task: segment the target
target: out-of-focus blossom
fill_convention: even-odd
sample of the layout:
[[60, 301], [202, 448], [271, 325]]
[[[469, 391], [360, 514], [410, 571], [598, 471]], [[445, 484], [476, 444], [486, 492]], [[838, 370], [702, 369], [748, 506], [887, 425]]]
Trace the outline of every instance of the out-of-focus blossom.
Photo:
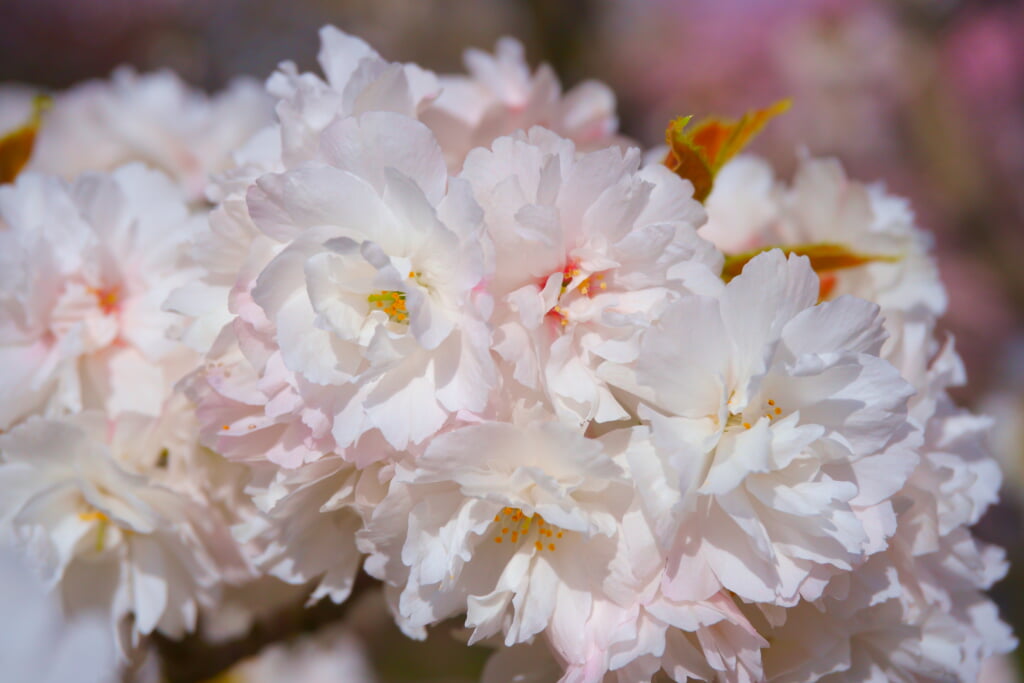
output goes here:
[[[891, 66], [905, 57], [893, 16], [875, 3], [861, 1], [805, 0], [783, 4], [760, 1], [734, 0], [719, 2], [702, 0], [684, 4], [662, 1], [621, 3], [603, 17], [603, 27], [619, 35], [605, 61], [614, 85], [645, 115], [644, 138], [650, 140], [677, 113], [719, 112], [732, 114], [790, 95], [797, 104], [787, 117], [767, 133], [767, 144], [787, 158], [795, 144], [807, 144], [814, 150], [853, 155], [859, 159], [895, 143], [894, 110], [911, 85]], [[871, 136], [849, 135], [850, 130], [872, 130]], [[621, 36], [642, 35], [643, 39], [623, 40]]]
[[464, 59], [470, 76], [450, 75], [440, 77], [441, 92], [420, 117], [436, 134], [450, 169], [457, 173], [470, 150], [487, 146], [498, 137], [536, 126], [545, 127], [573, 141], [579, 149], [586, 151], [607, 147], [621, 141], [617, 137], [618, 121], [615, 111], [615, 96], [605, 84], [593, 80], [582, 83], [563, 95], [561, 85], [550, 66], [544, 64], [532, 74], [524, 58], [523, 46], [515, 39], [503, 38], [498, 42], [493, 56], [477, 49], [467, 50]]
[[66, 613], [72, 615], [98, 610], [108, 616], [126, 649], [138, 644], [140, 637], [158, 631], [175, 638], [194, 628], [200, 603], [209, 603], [220, 573], [214, 557], [228, 530], [204, 515], [199, 502], [150, 481], [125, 466], [145, 444], [139, 442], [135, 423], [140, 416], [125, 414], [111, 423], [100, 413], [89, 411], [55, 421], [32, 417], [0, 438], [0, 478], [9, 492], [0, 511], [5, 535], [11, 535], [32, 559], [48, 588], [57, 587]]
[[1017, 669], [1013, 664], [1011, 658], [1007, 656], [994, 656], [985, 660], [982, 666], [978, 679], [978, 683], [1019, 683], [1019, 679]]
[[962, 112], [974, 133], [985, 142], [986, 152], [1009, 172], [1018, 177], [1024, 172], [1020, 154], [1024, 147], [1024, 128], [1019, 115], [1020, 102], [1024, 94], [1024, 49], [1019, 38], [1024, 28], [1024, 11], [1020, 6], [1009, 3], [988, 8], [976, 8], [955, 25], [944, 41], [943, 65], [957, 91], [961, 94]]
[[271, 100], [256, 81], [238, 79], [224, 91], [211, 97], [191, 88], [170, 71], [140, 74], [129, 68], [120, 68], [107, 80], [90, 81], [55, 95], [40, 131], [29, 169], [57, 174], [71, 181], [84, 171], [110, 171], [129, 162], [141, 162], [166, 174], [181, 187], [190, 201], [200, 201], [212, 175], [226, 170], [232, 162], [232, 152], [270, 122]]
[[0, 428], [7, 428], [31, 413], [58, 415], [90, 408], [160, 414], [171, 387], [195, 362], [194, 354], [170, 337], [183, 318], [162, 309], [166, 295], [198, 274], [181, 263], [190, 234], [202, 223], [186, 209], [180, 190], [160, 173], [133, 164], [109, 174], [85, 174], [70, 185], [50, 175], [23, 173], [14, 185], [0, 188], [0, 288], [0, 389]]
[[47, 592], [39, 580], [25, 564], [25, 558], [5, 546], [0, 551], [0, 601], [5, 607], [0, 621], [0, 659], [3, 663], [3, 677], [9, 683], [112, 683], [118, 679], [116, 652], [112, 632], [98, 613], [85, 613], [68, 620], [61, 611], [57, 597]]

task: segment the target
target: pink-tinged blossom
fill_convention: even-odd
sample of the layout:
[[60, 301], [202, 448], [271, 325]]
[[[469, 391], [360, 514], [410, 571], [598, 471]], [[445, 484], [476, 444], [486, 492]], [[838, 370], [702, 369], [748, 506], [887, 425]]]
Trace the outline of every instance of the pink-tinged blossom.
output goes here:
[[439, 93], [436, 76], [416, 65], [388, 62], [360, 38], [343, 33], [330, 25], [321, 29], [318, 59], [325, 78], [306, 72], [300, 73], [292, 62], [284, 62], [268, 81], [268, 90], [277, 100], [276, 111], [280, 125], [282, 145], [282, 159], [289, 168], [316, 155], [321, 132], [335, 120], [374, 111], [391, 112], [414, 117]]
[[[295, 469], [253, 466], [253, 476], [247, 489], [259, 511], [249, 514], [235, 529], [236, 536], [246, 544], [255, 565], [267, 574], [287, 583], [300, 586], [316, 581], [316, 586], [309, 598], [309, 605], [325, 597], [337, 603], [344, 602], [349, 596], [363, 556], [356, 548], [356, 534], [362, 527], [362, 520], [383, 497], [390, 468], [377, 466], [359, 469], [337, 456], [329, 456]], [[370, 448], [381, 448], [377, 443]]]
[[[613, 564], [610, 599], [597, 599], [584, 623], [565, 623], [568, 628], [550, 630], [548, 639], [552, 650], [564, 665], [563, 682], [616, 681], [621, 682], [650, 680], [660, 671], [666, 672], [673, 680], [740, 681], [752, 683], [763, 679], [760, 650], [768, 644], [739, 608], [735, 599], [723, 590], [700, 600], [672, 599], [663, 591], [669, 580], [666, 555], [655, 550], [658, 546], [653, 526], [646, 520], [638, 501], [649, 493], [638, 480], [638, 496], [623, 519], [619, 551]], [[639, 442], [627, 453], [630, 460], [653, 448], [652, 444]], [[693, 576], [696, 583], [703, 577]]]
[[547, 128], [571, 140], [582, 150], [593, 150], [624, 143], [617, 135], [618, 126], [614, 93], [603, 83], [591, 80], [579, 84], [563, 95], [561, 84], [551, 68], [545, 64], [532, 73], [525, 60], [523, 45], [513, 38], [502, 38], [497, 43], [494, 55], [475, 49], [466, 50], [464, 59], [469, 75], [445, 75], [439, 77], [440, 94], [419, 116], [436, 133], [451, 172], [458, 172], [468, 154], [475, 148], [489, 146], [496, 138], [536, 126]]
[[[207, 441], [229, 456], [244, 459], [260, 450], [274, 462], [293, 467], [349, 445], [378, 422], [388, 423], [387, 434], [394, 444], [420, 440], [437, 429], [449, 410], [483, 407], [490, 378], [487, 332], [467, 306], [481, 275], [475, 209], [465, 189], [454, 182], [451, 189], [435, 142], [426, 127], [399, 114], [412, 115], [435, 93], [432, 75], [414, 66], [388, 63], [360, 40], [329, 27], [322, 30], [320, 61], [327, 80], [285, 64], [270, 81], [269, 88], [278, 99], [279, 123], [253, 140], [239, 159], [240, 167], [217, 186], [223, 201], [210, 218], [211, 230], [196, 241], [194, 257], [207, 273], [202, 282], [176, 292], [170, 305], [197, 318], [188, 335], [196, 348], [210, 349], [221, 336], [204, 371], [212, 400], [245, 377], [247, 410], [237, 412], [239, 392], [224, 394], [222, 403], [204, 400], [200, 412]], [[309, 258], [307, 286], [295, 290], [292, 278]], [[354, 289], [354, 272], [337, 277], [352, 265], [361, 268], [366, 279]], [[378, 256], [382, 246], [403, 262], [386, 265]], [[407, 410], [423, 419], [416, 426], [395, 418]], [[374, 407], [365, 414], [360, 405], [367, 396]], [[396, 412], [394, 400], [414, 402]], [[238, 348], [228, 361], [224, 349]], [[384, 367], [398, 367], [394, 373], [381, 374]], [[427, 354], [409, 351], [419, 345]], [[310, 328], [296, 327], [301, 318]]]
[[124, 409], [158, 416], [173, 384], [195, 363], [195, 355], [172, 337], [183, 322], [182, 316], [162, 310], [168, 293], [199, 276], [195, 269], [182, 264], [189, 235], [199, 227], [200, 219], [189, 214], [179, 190], [163, 175], [134, 164], [108, 174], [85, 174], [70, 185], [52, 176], [24, 173], [14, 185], [0, 188], [0, 255], [0, 380], [0, 428], [7, 428], [30, 414], [43, 413], [53, 416], [94, 408], [116, 412]]
[[644, 430], [621, 430], [598, 439], [585, 438], [574, 429], [536, 415], [521, 425], [493, 421], [461, 427], [434, 438], [423, 455], [398, 462], [386, 496], [373, 510], [359, 536], [361, 549], [369, 553], [365, 570], [394, 587], [394, 611], [405, 633], [422, 638], [425, 627], [464, 612], [473, 642], [500, 634], [506, 645], [521, 643], [548, 629], [567, 633], [579, 628], [597, 600], [617, 589], [613, 564], [620, 549], [621, 522], [634, 492], [618, 460], [634, 440], [644, 440]]
[[392, 112], [414, 117], [438, 92], [435, 76], [415, 65], [387, 62], [362, 40], [328, 25], [320, 31], [319, 63], [325, 76], [299, 71], [292, 62], [284, 62], [268, 81], [267, 89], [275, 104], [276, 118], [233, 152], [233, 164], [214, 178], [207, 195], [217, 204], [210, 216], [209, 229], [195, 236], [191, 252], [193, 262], [204, 270], [203, 278], [175, 292], [169, 302], [170, 308], [191, 317], [185, 340], [194, 348], [208, 350], [221, 330], [237, 315], [245, 317], [256, 275], [288, 241], [276, 235], [263, 234], [252, 222], [246, 202], [247, 191], [263, 175], [283, 172], [320, 157], [320, 134], [335, 121], [373, 111]]
[[48, 588], [57, 589], [68, 615], [98, 609], [108, 614], [124, 649], [136, 646], [140, 637], [157, 631], [175, 639], [194, 629], [200, 606], [212, 604], [216, 587], [227, 567], [220, 566], [217, 557], [234, 544], [226, 527], [205, 511], [202, 500], [155, 482], [132, 469], [133, 459], [150, 445], [139, 441], [135, 420], [144, 418], [127, 413], [112, 423], [100, 413], [89, 411], [59, 420], [32, 417], [0, 438], [0, 480], [7, 491], [0, 512], [5, 535], [14, 539], [32, 561]]
[[[120, 415], [110, 447], [98, 436], [76, 438], [75, 449], [99, 442], [120, 508], [93, 506], [71, 521], [101, 525], [72, 533], [50, 522], [61, 501], [30, 507], [31, 491], [86, 490], [93, 469], [78, 469], [56, 488], [41, 490], [21, 441], [42, 423], [28, 412], [74, 412], [112, 394], [101, 383], [79, 392], [77, 405], [54, 379], [26, 412], [12, 411], [0, 475], [23, 485], [0, 509], [16, 535], [73, 569], [85, 537], [128, 548], [143, 534], [118, 534], [142, 500], [187, 500], [209, 513], [202, 524], [179, 510], [168, 513], [195, 552], [182, 593], [185, 614], [138, 600], [137, 631], [182, 632], [223, 580], [244, 583], [257, 571], [339, 603], [349, 598], [359, 566], [384, 583], [389, 606], [402, 631], [418, 639], [447, 618], [463, 619], [471, 642], [498, 646], [484, 679], [631, 683], [663, 677], [722, 682], [972, 680], [982, 659], [1012, 647], [1012, 638], [983, 593], [1006, 569], [1001, 553], [976, 541], [967, 530], [994, 500], [1000, 477], [981, 439], [990, 423], [956, 407], [947, 392], [963, 375], [951, 343], [934, 339], [945, 298], [925, 239], [904, 201], [846, 178], [837, 162], [804, 159], [792, 184], [780, 183], [765, 163], [741, 156], [723, 168], [705, 207], [693, 200], [691, 184], [615, 143], [611, 95], [593, 83], [564, 96], [548, 68], [529, 73], [517, 43], [502, 40], [495, 56], [470, 52], [470, 77], [436, 77], [416, 66], [389, 63], [358, 39], [328, 27], [321, 32], [320, 77], [284, 63], [269, 83], [279, 119], [248, 142], [207, 195], [218, 204], [187, 258], [176, 241], [178, 273], [189, 272], [166, 305], [190, 348], [207, 354], [170, 401], [161, 392], [152, 417]], [[104, 291], [87, 279], [93, 297], [69, 338], [91, 342], [67, 367], [116, 338]], [[825, 243], [867, 256], [866, 265], [816, 273], [807, 259], [774, 249]], [[5, 240], [18, 245], [43, 202], [9, 203], [21, 186], [0, 190]], [[13, 330], [31, 330], [45, 296], [22, 294], [18, 256], [8, 271]], [[760, 250], [729, 283], [721, 277], [726, 254]], [[91, 419], [89, 413], [34, 437], [39, 444]], [[132, 439], [164, 445], [160, 450], [123, 448]], [[63, 255], [73, 241], [52, 239], [51, 254]], [[229, 522], [235, 538], [209, 545]]]
[[485, 286], [494, 299], [494, 348], [518, 383], [546, 394], [559, 416], [583, 425], [591, 420], [605, 422], [626, 417], [626, 412], [594, 370], [604, 357], [625, 362], [636, 358], [638, 333], [681, 293], [715, 286], [722, 257], [712, 245], [698, 237], [694, 229], [705, 219], [701, 206], [691, 198], [692, 187], [662, 167], [640, 168], [640, 151], [611, 148], [578, 155], [572, 142], [538, 127], [526, 133], [498, 139], [491, 148], [472, 151], [460, 177], [468, 181], [483, 210], [485, 230], [493, 247], [487, 255], [494, 268]]
[[931, 319], [945, 311], [946, 295], [938, 279], [937, 268], [929, 253], [931, 237], [915, 225], [913, 213], [904, 199], [887, 194], [880, 185], [866, 185], [847, 178], [838, 160], [803, 158], [791, 185], [782, 184], [765, 161], [744, 155], [726, 165], [716, 179], [714, 188], [707, 200], [708, 221], [699, 233], [727, 253], [738, 253], [756, 249], [836, 243], [877, 260], [858, 267], [823, 274], [823, 292], [829, 299], [848, 293], [878, 303], [886, 315], [897, 313], [919, 320]]
[[312, 407], [324, 402], [336, 446], [344, 449], [365, 433], [377, 428], [396, 449], [420, 442], [435, 433], [453, 411], [483, 409], [494, 381], [487, 329], [475, 289], [484, 277], [479, 210], [464, 183], [448, 181], [439, 150], [427, 128], [414, 120], [391, 113], [376, 112], [336, 122], [320, 140], [323, 161], [259, 179], [248, 195], [249, 212], [258, 229], [287, 245], [257, 276], [251, 299], [274, 326], [273, 345], [279, 348], [284, 367], [312, 387]]
[[907, 436], [906, 401], [912, 390], [893, 367], [878, 357], [884, 337], [876, 306], [847, 296], [815, 307], [819, 282], [804, 258], [786, 259], [775, 250], [755, 258], [717, 297], [693, 296], [678, 300], [643, 336], [639, 357], [632, 366], [605, 365], [603, 374], [640, 397], [639, 416], [651, 424], [656, 456], [632, 459], [634, 475], [655, 493], [644, 498], [661, 540], [670, 553], [666, 594], [676, 599], [704, 599], [723, 587], [747, 601], [792, 605], [802, 596], [818, 596], [830, 576], [858, 567], [892, 530], [893, 512], [887, 501], [917, 461], [913, 451], [892, 447]]
[[271, 121], [271, 100], [256, 81], [248, 79], [235, 80], [222, 92], [212, 97], [190, 87], [169, 70], [141, 75], [126, 66], [115, 71], [109, 80], [88, 81], [54, 96], [52, 107], [46, 112], [29, 167], [33, 170], [59, 175], [71, 181], [85, 171], [111, 171], [127, 163], [140, 162], [163, 172], [178, 185], [190, 201], [201, 201], [212, 175], [226, 170], [232, 164], [232, 152]]

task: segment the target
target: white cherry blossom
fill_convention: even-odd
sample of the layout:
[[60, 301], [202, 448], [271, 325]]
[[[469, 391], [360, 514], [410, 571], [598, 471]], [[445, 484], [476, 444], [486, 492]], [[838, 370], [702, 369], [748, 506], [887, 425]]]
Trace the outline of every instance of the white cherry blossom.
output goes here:
[[538, 127], [526, 133], [496, 140], [491, 149], [476, 149], [468, 158], [461, 177], [469, 182], [484, 212], [484, 224], [492, 246], [493, 272], [485, 286], [495, 300], [492, 323], [496, 331], [494, 348], [522, 385], [545, 392], [561, 417], [580, 423], [621, 419], [627, 414], [594, 371], [602, 358], [636, 359], [638, 331], [654, 320], [665, 305], [685, 291], [716, 286], [722, 255], [694, 233], [704, 216], [700, 205], [690, 197], [692, 188], [662, 167], [641, 169], [639, 152], [614, 148], [578, 155], [572, 142]]
[[620, 524], [632, 497], [632, 489], [617, 461], [633, 439], [643, 439], [643, 431], [621, 430], [600, 439], [588, 439], [558, 422], [535, 419], [521, 426], [502, 422], [488, 422], [465, 426], [435, 437], [422, 455], [398, 463], [386, 497], [371, 512], [359, 544], [369, 555], [365, 569], [396, 588], [396, 615], [407, 634], [422, 637], [423, 628], [450, 616], [466, 613], [466, 625], [473, 630], [470, 643], [500, 633], [508, 646], [523, 642], [549, 628], [566, 634], [579, 629], [595, 601], [607, 594], [615, 580], [612, 564], [620, 548]]
[[118, 679], [116, 650], [112, 633], [99, 614], [84, 614], [69, 620], [62, 613], [57, 597], [47, 591], [15, 549], [0, 546], [0, 601], [6, 607], [0, 619], [0, 659], [3, 663], [5, 679], [14, 683], [67, 683], [74, 680], [83, 683], [112, 683]]
[[374, 111], [392, 112], [414, 117], [437, 95], [439, 88], [435, 75], [416, 65], [388, 62], [366, 43], [331, 26], [321, 28], [318, 60], [327, 80], [308, 72], [299, 73], [293, 62], [283, 62], [268, 82], [268, 90], [278, 101], [276, 107], [281, 133], [283, 162], [289, 167], [313, 157], [318, 149], [320, 133], [335, 120]]
[[[946, 293], [938, 278], [937, 266], [930, 256], [931, 236], [916, 226], [907, 200], [887, 194], [881, 184], [867, 185], [848, 179], [838, 160], [803, 158], [791, 186], [781, 184], [766, 161], [743, 155], [726, 165], [716, 178], [713, 191], [707, 200], [708, 221], [699, 232], [729, 254], [774, 247], [827, 244], [839, 245], [875, 260], [864, 265], [820, 274], [822, 298], [833, 298], [849, 293], [880, 305], [890, 337], [888, 349], [902, 345], [907, 325], [929, 324], [946, 309]], [[915, 340], [910, 340], [910, 353], [916, 352]]]
[[[347, 447], [370, 429], [379, 429], [396, 449], [422, 441], [437, 431], [452, 412], [483, 409], [493, 384], [488, 333], [475, 289], [484, 275], [479, 210], [464, 183], [448, 182], [436, 143], [423, 124], [395, 114], [376, 112], [337, 122], [322, 139], [323, 163], [306, 165], [282, 174], [262, 176], [248, 196], [249, 213], [259, 230], [288, 244], [259, 274], [251, 298], [274, 327], [274, 344], [279, 347], [283, 365], [313, 387], [311, 401], [326, 402], [333, 437], [339, 448]], [[325, 397], [316, 397], [317, 387], [334, 387]]]
[[125, 649], [137, 645], [140, 637], [156, 631], [176, 638], [195, 628], [199, 605], [212, 603], [220, 573], [213, 551], [225, 538], [203, 515], [198, 500], [175, 492], [121, 466], [138, 446], [128, 413], [119, 421], [111, 424], [101, 413], [90, 411], [56, 421], [33, 417], [0, 438], [0, 481], [7, 492], [0, 507], [0, 522], [30, 557], [48, 588], [58, 588], [66, 612], [72, 614], [95, 609], [108, 613]]
[[489, 146], [496, 138], [536, 126], [542, 126], [574, 141], [581, 150], [592, 150], [624, 143], [617, 135], [618, 123], [614, 93], [604, 84], [593, 80], [584, 81], [563, 95], [561, 85], [551, 67], [543, 64], [532, 74], [525, 60], [523, 46], [518, 40], [505, 37], [497, 42], [494, 55], [475, 49], [466, 50], [464, 59], [469, 75], [445, 75], [439, 77], [440, 95], [421, 113], [421, 118], [437, 135], [450, 169], [457, 173], [471, 149]]
[[887, 502], [918, 460], [912, 450], [892, 447], [907, 436], [906, 400], [912, 391], [894, 368], [877, 356], [884, 338], [876, 306], [847, 297], [816, 306], [818, 280], [804, 258], [785, 258], [777, 250], [757, 257], [716, 297], [691, 296], [678, 300], [645, 334], [634, 367], [606, 364], [604, 374], [640, 396], [639, 416], [651, 425], [657, 457], [632, 460], [634, 475], [655, 493], [644, 498], [663, 543], [671, 547], [667, 595], [676, 599], [703, 599], [724, 587], [747, 601], [793, 605], [800, 595], [817, 596], [830, 575], [852, 569], [880, 547], [876, 526], [891, 528], [893, 512]]
[[226, 170], [230, 165], [232, 152], [271, 121], [271, 100], [256, 81], [249, 79], [236, 79], [223, 91], [212, 97], [190, 87], [171, 71], [139, 74], [129, 67], [120, 67], [106, 80], [88, 81], [54, 96], [52, 106], [45, 114], [29, 166], [33, 170], [59, 175], [71, 181], [85, 171], [111, 171], [124, 164], [140, 162], [165, 173], [183, 190], [190, 201], [201, 201], [211, 175]]
[[[74, 618], [97, 612], [116, 630], [125, 657], [151, 636], [234, 639], [282, 603], [351, 600], [360, 566], [383, 583], [387, 605], [402, 631], [416, 639], [447, 619], [463, 620], [468, 643], [495, 647], [484, 681], [792, 683], [974, 682], [983, 662], [1016, 646], [986, 591], [1006, 572], [1005, 555], [969, 531], [996, 499], [1001, 477], [984, 440], [993, 422], [957, 406], [949, 391], [966, 380], [952, 341], [936, 334], [946, 301], [927, 237], [904, 200], [848, 178], [837, 161], [802, 158], [793, 182], [780, 182], [766, 162], [741, 155], [723, 166], [704, 205], [693, 199], [693, 185], [620, 140], [610, 89], [589, 81], [565, 93], [549, 66], [530, 71], [519, 42], [502, 38], [494, 53], [466, 52], [467, 75], [437, 76], [417, 65], [388, 62], [360, 39], [327, 26], [320, 33], [319, 74], [283, 62], [262, 91], [245, 81], [207, 98], [168, 73], [138, 75], [127, 69], [55, 96], [27, 171], [0, 192], [0, 540], [14, 542]], [[348, 658], [324, 660], [321, 645], [275, 651], [228, 674], [258, 681], [289, 672], [373, 680], [358, 649], [344, 632], [334, 642]], [[0, 134], [26, 118], [32, 92], [4, 89]]]
[[268, 574], [290, 584], [304, 585], [316, 580], [317, 584], [309, 599], [310, 604], [325, 596], [340, 604], [348, 598], [363, 557], [356, 547], [356, 534], [362, 527], [362, 519], [384, 494], [386, 472], [380, 467], [370, 467], [360, 470], [337, 456], [324, 458], [295, 469], [256, 467], [248, 489], [261, 513], [252, 514], [235, 528], [235, 534], [249, 546], [255, 564]]
[[14, 185], [0, 188], [0, 220], [7, 225], [0, 235], [0, 369], [0, 428], [6, 428], [33, 412], [54, 415], [86, 409], [131, 410], [158, 416], [174, 382], [191, 369], [196, 356], [172, 337], [182, 322], [181, 316], [163, 310], [164, 300], [172, 290], [198, 277], [196, 270], [182, 263], [187, 241], [202, 220], [188, 212], [179, 190], [162, 174], [133, 164], [109, 174], [85, 174], [70, 185], [54, 177], [32, 173], [22, 174]]

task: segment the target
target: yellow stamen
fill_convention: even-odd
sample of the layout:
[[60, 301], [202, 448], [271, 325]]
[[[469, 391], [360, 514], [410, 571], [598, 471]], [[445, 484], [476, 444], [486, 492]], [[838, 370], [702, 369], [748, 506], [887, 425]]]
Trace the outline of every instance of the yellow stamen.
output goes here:
[[95, 547], [96, 552], [102, 551], [104, 546], [106, 530], [110, 522], [109, 518], [101, 511], [94, 509], [86, 512], [79, 513], [79, 519], [86, 522], [97, 522], [97, 533]]
[[382, 290], [378, 293], [368, 295], [367, 302], [386, 313], [392, 321], [402, 323], [406, 322], [408, 315], [405, 300], [406, 296], [404, 292], [393, 290]]
[[[531, 528], [535, 528], [538, 536], [551, 539], [556, 537], [557, 530], [557, 538], [562, 538], [563, 532], [547, 523], [541, 515], [537, 514], [528, 517], [519, 508], [505, 507], [500, 514], [495, 515], [494, 521], [498, 522], [504, 517], [513, 523], [500, 526], [500, 533], [494, 536], [495, 543], [502, 543], [507, 535], [510, 542], [515, 543], [526, 540]], [[544, 541], [534, 538], [532, 542], [537, 551], [544, 550]], [[549, 544], [548, 548], [554, 551], [554, 544]]]
[[109, 518], [101, 511], [93, 509], [89, 511], [80, 513], [78, 514], [78, 518], [83, 521], [109, 521]]

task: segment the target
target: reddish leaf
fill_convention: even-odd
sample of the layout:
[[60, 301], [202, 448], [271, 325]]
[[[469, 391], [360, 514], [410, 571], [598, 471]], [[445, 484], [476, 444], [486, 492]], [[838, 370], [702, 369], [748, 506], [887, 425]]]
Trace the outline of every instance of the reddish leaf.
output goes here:
[[779, 247], [786, 255], [794, 254], [808, 257], [815, 272], [819, 274], [856, 267], [874, 262], [898, 262], [901, 257], [893, 255], [868, 254], [854, 251], [845, 245], [833, 243], [818, 243], [814, 244], [787, 246], [770, 246], [747, 252], [726, 256], [721, 276], [726, 283], [740, 274], [747, 263], [759, 254]]
[[37, 96], [33, 103], [33, 110], [28, 120], [20, 126], [0, 137], [0, 184], [13, 182], [30, 159], [34, 146], [36, 137], [42, 118], [42, 112], [50, 106], [50, 99], [45, 96]]
[[694, 186], [694, 197], [702, 202], [711, 191], [715, 175], [727, 161], [740, 152], [765, 125], [769, 120], [788, 109], [790, 105], [790, 100], [782, 100], [765, 109], [751, 111], [734, 121], [711, 118], [701, 122], [689, 130], [685, 130], [692, 117], [680, 117], [669, 124], [666, 134], [669, 151], [663, 163], [677, 175], [692, 182]]

